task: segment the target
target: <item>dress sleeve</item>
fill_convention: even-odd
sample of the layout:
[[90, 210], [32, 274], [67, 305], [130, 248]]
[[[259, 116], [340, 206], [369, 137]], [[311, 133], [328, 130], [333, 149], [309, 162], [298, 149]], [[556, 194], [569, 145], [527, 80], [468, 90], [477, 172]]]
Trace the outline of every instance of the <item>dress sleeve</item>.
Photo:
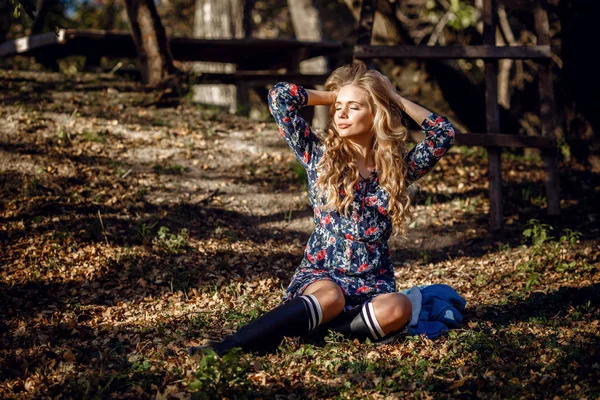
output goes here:
[[280, 132], [294, 152], [297, 159], [307, 169], [313, 157], [313, 151], [319, 140], [307, 123], [298, 113], [299, 108], [305, 106], [308, 99], [308, 95], [306, 91], [302, 86], [291, 83], [283, 82], [278, 83], [269, 91], [268, 102], [269, 109], [279, 127]]
[[421, 125], [422, 130], [425, 134], [424, 140], [417, 144], [406, 156], [406, 161], [408, 165], [408, 170], [406, 180], [409, 185], [423, 176], [432, 169], [442, 156], [451, 148], [455, 141], [455, 131], [451, 123], [445, 116], [439, 116], [433, 113], [425, 119]]

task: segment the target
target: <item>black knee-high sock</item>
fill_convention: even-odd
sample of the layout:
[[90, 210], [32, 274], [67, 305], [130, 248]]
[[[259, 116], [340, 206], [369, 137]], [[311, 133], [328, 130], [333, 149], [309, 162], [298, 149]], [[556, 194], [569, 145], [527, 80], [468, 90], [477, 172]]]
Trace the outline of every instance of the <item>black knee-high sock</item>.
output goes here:
[[318, 327], [322, 321], [322, 312], [320, 304], [315, 296], [310, 294], [297, 297], [279, 306], [241, 328], [233, 334], [225, 338], [220, 342], [213, 342], [203, 346], [188, 348], [189, 353], [192, 354], [208, 347], [212, 348], [217, 354], [222, 355], [234, 348], [241, 348], [246, 351], [266, 351], [276, 348], [284, 337], [293, 337], [302, 335]]
[[360, 306], [358, 306], [341, 314], [324, 327], [343, 334], [344, 336], [361, 340], [368, 338], [374, 341], [380, 340], [386, 336], [377, 320], [372, 303], [370, 302]]
[[299, 296], [305, 303], [309, 316], [308, 327], [308, 331], [311, 331], [315, 329], [321, 324], [322, 320], [322, 310], [320, 304], [315, 296], [311, 294]]

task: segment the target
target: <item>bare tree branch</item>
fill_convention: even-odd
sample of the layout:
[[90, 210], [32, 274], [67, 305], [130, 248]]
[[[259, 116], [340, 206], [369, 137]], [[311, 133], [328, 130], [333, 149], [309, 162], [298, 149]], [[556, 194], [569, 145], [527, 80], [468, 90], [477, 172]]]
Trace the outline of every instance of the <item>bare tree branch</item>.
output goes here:
[[440, 19], [436, 25], [428, 41], [427, 46], [433, 46], [437, 43], [439, 38], [450, 19], [455, 14], [450, 11], [446, 11], [444, 15]]

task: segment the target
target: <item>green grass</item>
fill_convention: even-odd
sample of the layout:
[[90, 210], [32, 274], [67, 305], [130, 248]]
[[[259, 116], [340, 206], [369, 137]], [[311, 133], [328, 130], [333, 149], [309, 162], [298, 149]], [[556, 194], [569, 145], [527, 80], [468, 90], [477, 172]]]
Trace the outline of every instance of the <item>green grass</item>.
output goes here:
[[188, 235], [187, 229], [181, 229], [177, 234], [170, 233], [170, 229], [162, 225], [158, 230], [154, 239], [154, 243], [156, 243], [160, 248], [168, 253], [173, 254], [177, 254], [185, 252], [187, 247]]

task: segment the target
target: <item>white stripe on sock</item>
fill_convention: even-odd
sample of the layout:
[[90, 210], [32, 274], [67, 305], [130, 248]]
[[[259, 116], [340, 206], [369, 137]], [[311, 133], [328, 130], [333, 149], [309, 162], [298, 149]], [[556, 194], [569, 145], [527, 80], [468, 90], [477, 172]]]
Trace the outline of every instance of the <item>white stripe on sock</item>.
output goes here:
[[372, 302], [368, 302], [367, 306], [372, 317], [374, 327], [379, 334], [381, 336], [378, 338], [382, 338], [386, 335], [385, 334], [380, 325], [376, 317], [374, 309]]
[[300, 297], [305, 303], [307, 307], [308, 311], [309, 318], [308, 321], [308, 329], [309, 331], [313, 329], [314, 322], [315, 318], [314, 312], [311, 301], [310, 300], [307, 296], [300, 296]]
[[314, 300], [314, 306], [316, 310], [317, 318], [316, 324], [314, 325], [313, 329], [320, 325], [322, 321], [322, 310], [320, 304], [318, 300], [314, 295], [310, 294], [308, 295], [306, 295]]
[[365, 323], [371, 334], [371, 338], [375, 340], [378, 339], [378, 338], [371, 324], [368, 313], [367, 309], [367, 305], [363, 306], [361, 311], [362, 317]]

